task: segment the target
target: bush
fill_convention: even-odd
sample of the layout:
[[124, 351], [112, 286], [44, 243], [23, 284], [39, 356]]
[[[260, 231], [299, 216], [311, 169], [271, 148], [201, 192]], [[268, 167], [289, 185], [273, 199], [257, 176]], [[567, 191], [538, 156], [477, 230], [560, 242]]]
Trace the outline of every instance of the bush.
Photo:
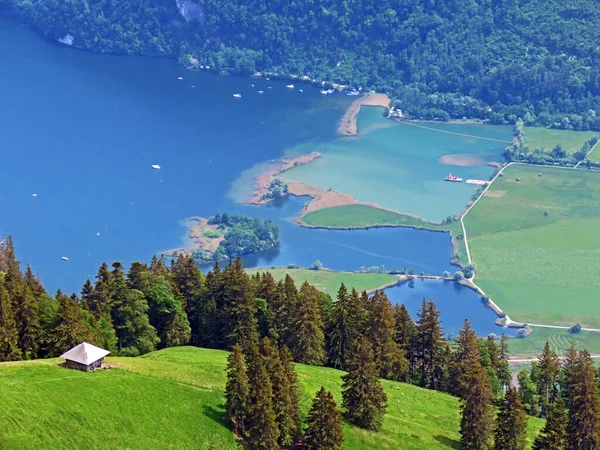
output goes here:
[[444, 271], [442, 275], [445, 278], [449, 278], [450, 276], [450, 275], [449, 271]]
[[298, 269], [299, 267], [298, 265], [294, 264], [289, 264], [287, 267], [287, 269]]
[[213, 239], [221, 236], [221, 233], [217, 230], [208, 229], [203, 232], [205, 237]]
[[488, 296], [484, 295], [480, 297], [482, 298], [481, 299], [484, 304], [489, 305], [490, 303], [490, 298]]
[[569, 328], [569, 332], [575, 334], [580, 333], [581, 331], [581, 325], [577, 323]]
[[464, 273], [462, 271], [458, 271], [454, 273], [453, 277], [454, 281], [460, 281], [465, 279]]
[[521, 328], [517, 330], [516, 337], [521, 339], [526, 337], [527, 335], [527, 331], [525, 328]]

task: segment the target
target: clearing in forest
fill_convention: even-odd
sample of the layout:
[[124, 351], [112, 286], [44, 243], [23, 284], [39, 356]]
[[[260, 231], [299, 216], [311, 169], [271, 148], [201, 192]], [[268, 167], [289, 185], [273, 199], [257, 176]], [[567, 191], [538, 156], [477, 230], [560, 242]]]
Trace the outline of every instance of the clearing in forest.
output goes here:
[[518, 165], [509, 166], [494, 182], [491, 189], [506, 192], [502, 197], [484, 196], [464, 219], [471, 256], [477, 267], [477, 283], [513, 320], [526, 323], [569, 326], [578, 323], [585, 327], [600, 328], [598, 309], [600, 298], [600, 238], [600, 172]]

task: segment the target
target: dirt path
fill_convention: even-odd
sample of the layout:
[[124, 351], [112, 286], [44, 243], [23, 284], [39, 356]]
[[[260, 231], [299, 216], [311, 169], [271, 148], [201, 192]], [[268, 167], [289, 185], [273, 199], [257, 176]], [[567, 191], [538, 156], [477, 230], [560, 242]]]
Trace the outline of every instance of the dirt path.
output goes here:
[[376, 93], [368, 93], [363, 96], [352, 103], [344, 115], [338, 128], [338, 132], [343, 135], [350, 136], [354, 136], [358, 134], [357, 121], [357, 116], [362, 106], [374, 106], [388, 108], [391, 100], [386, 94]]
[[[587, 159], [588, 157], [596, 147], [600, 144], [600, 139], [590, 150], [586, 155], [584, 159], [584, 160]], [[574, 167], [574, 168], [578, 168], [578, 166], [584, 161], [582, 160], [583, 161], [579, 161]]]

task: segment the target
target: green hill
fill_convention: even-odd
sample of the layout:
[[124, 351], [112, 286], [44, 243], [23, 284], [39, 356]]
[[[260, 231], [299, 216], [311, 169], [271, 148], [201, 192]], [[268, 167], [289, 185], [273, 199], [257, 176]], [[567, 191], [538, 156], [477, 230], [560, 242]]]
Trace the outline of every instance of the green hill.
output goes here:
[[[239, 449], [224, 417], [223, 396], [227, 352], [189, 347], [178, 347], [155, 352], [136, 358], [106, 358], [115, 368], [88, 373], [67, 370], [59, 367], [59, 359], [0, 364], [0, 449], [64, 448], [150, 448], [205, 449], [212, 445], [218, 449]], [[344, 424], [345, 449], [457, 449], [459, 441], [458, 429], [460, 420], [458, 400], [452, 396], [396, 382], [382, 381], [388, 397], [389, 407], [381, 432], [370, 432]], [[339, 405], [341, 401], [341, 372], [328, 368], [297, 365], [303, 392], [301, 407], [303, 414], [307, 413], [312, 398], [321, 385], [332, 391]], [[542, 424], [542, 420], [530, 418], [529, 444]]]

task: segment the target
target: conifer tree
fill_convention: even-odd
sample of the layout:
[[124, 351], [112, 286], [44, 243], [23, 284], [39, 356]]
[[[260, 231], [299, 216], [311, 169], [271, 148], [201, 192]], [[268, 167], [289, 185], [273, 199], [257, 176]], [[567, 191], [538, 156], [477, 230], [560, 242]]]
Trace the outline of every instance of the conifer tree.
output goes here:
[[113, 305], [113, 297], [112, 276], [107, 264], [106, 263], [102, 263], [96, 276], [96, 281], [94, 287], [93, 294], [90, 299], [88, 299], [87, 304], [90, 311], [97, 317], [104, 315], [110, 317], [110, 313]]
[[127, 283], [129, 288], [138, 290], [143, 292], [145, 285], [145, 281], [149, 278], [145, 275], [149, 273], [148, 265], [138, 262], [133, 262], [131, 265], [127, 274]]
[[32, 269], [29, 264], [28, 264], [25, 272], [23, 278], [30, 291], [37, 301], [41, 295], [46, 294], [46, 292], [38, 278], [34, 274]]
[[291, 318], [290, 328], [291, 342], [291, 349], [295, 361], [311, 365], [320, 365], [324, 363], [325, 359], [323, 321], [319, 297], [319, 291], [311, 285], [304, 281], [299, 293], [299, 299], [295, 313]]
[[113, 312], [113, 321], [118, 340], [118, 346], [120, 353], [126, 356], [136, 356], [153, 351], [160, 340], [154, 327], [150, 324], [148, 314], [149, 306], [142, 292], [135, 289], [128, 289], [124, 298], [119, 301]]
[[360, 296], [354, 287], [348, 297], [348, 309], [350, 321], [355, 324], [355, 332], [356, 336], [365, 333], [366, 320], [367, 316], [366, 306], [368, 301], [368, 295], [365, 290]]
[[499, 357], [497, 373], [498, 373], [498, 378], [504, 391], [506, 391], [511, 384], [512, 376], [510, 370], [508, 361], [509, 357], [509, 352], [506, 335], [502, 334], [499, 350]]
[[416, 374], [419, 380], [419, 385], [423, 387], [436, 389], [438, 384], [434, 374], [441, 371], [439, 367], [440, 363], [439, 355], [445, 341], [443, 335], [443, 331], [440, 324], [439, 313], [434, 303], [424, 299], [421, 308], [418, 313], [417, 332], [411, 355], [413, 359], [411, 362], [417, 373]]
[[343, 383], [342, 387], [343, 405], [347, 419], [353, 424], [366, 429], [377, 430], [381, 427], [387, 407], [387, 399], [380, 382], [371, 344], [365, 337], [361, 336], [353, 344], [351, 361], [348, 374], [342, 376]]
[[479, 359], [479, 365], [481, 362], [477, 336], [474, 330], [472, 329], [469, 321], [465, 320], [455, 340], [457, 345], [457, 348], [451, 370], [452, 374], [454, 388], [453, 392], [463, 400], [469, 395], [470, 389], [470, 385], [472, 381], [472, 373], [471, 373], [473, 361]]
[[269, 338], [262, 338], [261, 343], [260, 350], [268, 373], [271, 381], [273, 392], [273, 407], [279, 431], [279, 435], [278, 442], [281, 447], [287, 447], [297, 440], [300, 434], [299, 425], [298, 398], [292, 392], [293, 387], [290, 382], [279, 351], [271, 342]]
[[567, 438], [566, 434], [567, 422], [567, 412], [565, 408], [563, 400], [559, 397], [552, 406], [549, 412], [548, 417], [544, 426], [534, 441], [532, 449], [535, 450], [565, 450], [567, 447]]
[[560, 370], [560, 365], [558, 357], [555, 352], [551, 350], [548, 342], [546, 342], [543, 352], [540, 354], [537, 366], [539, 372], [539, 376], [537, 382], [537, 388], [541, 401], [541, 417], [546, 418], [550, 407], [556, 396], [556, 383], [557, 383]]
[[249, 341], [246, 356], [249, 390], [248, 413], [245, 427], [247, 440], [246, 441], [247, 447], [251, 450], [270, 450], [278, 448], [279, 431], [273, 404], [273, 391], [271, 381], [262, 357], [259, 352], [255, 342]]
[[172, 262], [171, 269], [171, 277], [178, 291], [185, 301], [185, 305], [194, 300], [202, 294], [205, 288], [205, 278], [202, 272], [198, 267], [194, 260], [191, 256], [184, 256], [183, 254], [179, 254], [177, 258]]
[[240, 345], [235, 345], [228, 357], [227, 378], [225, 393], [226, 401], [226, 409], [228, 417], [232, 422], [234, 427], [234, 433], [239, 436], [244, 436], [248, 412], [249, 392], [249, 384], [246, 366]]
[[515, 388], [510, 387], [500, 405], [499, 412], [496, 419], [495, 441], [494, 450], [523, 450], [525, 446], [526, 442], [527, 416], [519, 394]]
[[[280, 350], [280, 358], [289, 383], [289, 388], [290, 400], [292, 405], [299, 405], [301, 396], [301, 390], [295, 365], [293, 361], [293, 356], [288, 347], [284, 345]], [[294, 424], [293, 430], [295, 430], [300, 433], [302, 425], [298, 407], [296, 407], [289, 413], [294, 415], [290, 418]], [[295, 441], [300, 436], [298, 435], [293, 435]]]
[[54, 330], [52, 340], [53, 349], [52, 354], [56, 356], [83, 342], [88, 342], [93, 343], [93, 338], [88, 327], [82, 310], [74, 300], [63, 294], [59, 290], [56, 295], [59, 306], [57, 325]]
[[333, 306], [333, 309], [327, 322], [326, 342], [327, 358], [328, 365], [337, 369], [344, 369], [347, 365], [352, 343], [357, 336], [357, 325], [353, 319], [350, 307], [348, 295], [345, 285], [342, 283], [338, 292], [337, 299]]
[[93, 302], [94, 291], [94, 287], [91, 283], [89, 279], [87, 279], [82, 287], [81, 293], [80, 304], [83, 309], [90, 310], [89, 306], [91, 301]]
[[18, 343], [23, 359], [35, 359], [38, 354], [40, 340], [39, 307], [38, 302], [26, 284], [20, 282], [12, 293], [13, 302], [18, 332]]
[[180, 301], [174, 298], [172, 290], [171, 284], [161, 276], [156, 276], [152, 274], [147, 274], [148, 280], [144, 282], [144, 296], [147, 302], [149, 309], [149, 318], [151, 325], [155, 328], [160, 340], [160, 347], [163, 348], [167, 347], [188, 344], [191, 332], [187, 318], [183, 310]]
[[290, 275], [286, 274], [284, 281], [279, 285], [280, 295], [277, 297], [280, 303], [274, 308], [274, 312], [276, 320], [276, 327], [279, 331], [281, 338], [281, 343], [293, 350], [295, 337], [292, 328], [292, 324], [297, 316], [297, 310], [299, 306], [299, 293], [294, 281]]
[[559, 377], [559, 381], [561, 385], [561, 394], [566, 403], [568, 403], [570, 393], [574, 380], [576, 368], [579, 358], [579, 354], [577, 350], [575, 341], [571, 341], [569, 348], [566, 353], [564, 358], [562, 374]]
[[4, 274], [0, 273], [0, 362], [20, 360], [22, 355], [18, 345], [18, 332], [14, 316], [13, 307], [8, 292], [4, 286]]
[[588, 352], [583, 349], [579, 354], [573, 369], [568, 402], [568, 416], [567, 437], [569, 450], [596, 450], [600, 448], [600, 399], [598, 386], [595, 379], [594, 364]]
[[410, 353], [411, 345], [417, 332], [417, 326], [413, 320], [404, 304], [394, 306], [394, 313], [396, 321], [396, 330], [395, 339], [408, 356]]
[[307, 419], [307, 428], [303, 442], [303, 446], [307, 449], [312, 450], [342, 450], [343, 446], [343, 441], [342, 418], [332, 394], [323, 387], [317, 392]]

